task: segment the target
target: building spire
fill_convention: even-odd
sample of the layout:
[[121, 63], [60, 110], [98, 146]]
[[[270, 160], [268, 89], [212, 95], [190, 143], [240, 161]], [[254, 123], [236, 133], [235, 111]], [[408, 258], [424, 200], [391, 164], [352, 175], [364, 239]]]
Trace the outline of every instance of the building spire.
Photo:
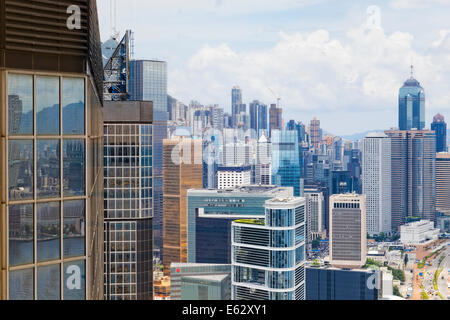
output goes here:
[[414, 68], [414, 67], [411, 63], [410, 69], [411, 67], [411, 79], [415, 78], [413, 76]]

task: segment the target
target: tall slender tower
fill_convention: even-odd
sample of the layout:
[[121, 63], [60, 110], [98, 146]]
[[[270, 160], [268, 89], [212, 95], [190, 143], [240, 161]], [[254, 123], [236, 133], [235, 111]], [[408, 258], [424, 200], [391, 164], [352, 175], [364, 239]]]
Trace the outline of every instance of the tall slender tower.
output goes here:
[[446, 152], [447, 150], [447, 125], [444, 118], [441, 114], [438, 114], [434, 116], [433, 121], [431, 125], [431, 130], [435, 131], [436, 139], [436, 151], [437, 153], [442, 152]]
[[419, 82], [413, 77], [413, 66], [411, 66], [411, 75], [409, 79], [405, 82], [403, 86], [399, 92], [399, 130], [409, 130], [414, 129], [420, 130], [424, 129], [425, 125], [425, 93]]
[[372, 235], [378, 234], [382, 232], [387, 233], [391, 233], [391, 140], [383, 133], [373, 133], [366, 136], [363, 141], [362, 159], [363, 165], [363, 193], [367, 198], [367, 232]]

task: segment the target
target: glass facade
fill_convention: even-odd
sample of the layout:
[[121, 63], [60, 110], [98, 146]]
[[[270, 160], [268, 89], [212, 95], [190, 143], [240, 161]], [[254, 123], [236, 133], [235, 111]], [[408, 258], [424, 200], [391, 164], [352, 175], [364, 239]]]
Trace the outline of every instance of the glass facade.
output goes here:
[[399, 90], [399, 130], [410, 130], [414, 128], [418, 130], [421, 130], [425, 128], [425, 96], [424, 89], [419, 85], [421, 84], [412, 77], [405, 82], [403, 87]]
[[292, 188], [278, 188], [271, 186], [252, 186], [248, 187], [238, 188], [233, 191], [199, 190], [188, 190], [187, 236], [188, 245], [188, 262], [197, 263], [210, 263], [231, 264], [231, 253], [229, 249], [231, 245], [231, 225], [232, 221], [239, 217], [246, 218], [264, 218], [264, 205], [265, 201], [274, 197], [281, 196], [289, 197], [293, 195]]
[[163, 160], [162, 156], [163, 152], [163, 140], [167, 138], [167, 121], [168, 117], [167, 108], [168, 101], [167, 94], [167, 63], [163, 61], [140, 60], [130, 61], [130, 82], [129, 86], [130, 100], [141, 101], [153, 101], [153, 133], [152, 137], [153, 153], [153, 213], [154, 217], [153, 221], [154, 233], [154, 249], [162, 255], [163, 219]]
[[272, 183], [278, 186], [285, 187], [294, 187], [294, 196], [300, 196], [300, 190], [301, 168], [298, 136], [297, 131], [288, 131], [272, 130]]
[[[232, 223], [232, 300], [256, 299], [275, 300], [305, 300], [304, 282], [305, 240], [305, 200], [303, 198], [279, 199], [267, 200], [265, 207], [265, 220], [238, 220]], [[256, 290], [267, 293], [260, 296], [251, 295]]]
[[153, 159], [152, 136], [154, 127], [150, 124], [115, 124], [109, 123], [104, 125], [104, 192], [105, 232], [104, 255], [105, 271], [104, 275], [105, 299], [110, 300], [149, 300], [153, 298], [152, 281], [152, 205], [153, 189], [152, 182], [153, 176], [152, 169]]
[[378, 274], [378, 278], [381, 278], [380, 271], [338, 270], [340, 269], [310, 268], [306, 268], [306, 300], [378, 300], [379, 290], [379, 286], [374, 285], [370, 286], [366, 285], [369, 283], [372, 284], [374, 280], [372, 280], [374, 273]]
[[[86, 290], [86, 183], [86, 156], [85, 147], [87, 139], [86, 131], [85, 77], [48, 76], [7, 73], [8, 127], [7, 146], [8, 162], [7, 171], [8, 257], [8, 298], [12, 300], [35, 300], [85, 299], [87, 295]], [[68, 286], [67, 279], [76, 283]], [[75, 281], [70, 277], [75, 272]]]

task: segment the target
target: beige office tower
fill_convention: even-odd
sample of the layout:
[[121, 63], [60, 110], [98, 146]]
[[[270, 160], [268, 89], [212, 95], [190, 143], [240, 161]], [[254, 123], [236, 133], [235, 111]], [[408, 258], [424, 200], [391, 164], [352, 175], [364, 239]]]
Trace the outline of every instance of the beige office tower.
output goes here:
[[446, 215], [450, 215], [450, 153], [443, 152], [436, 154], [436, 211], [440, 212]]
[[163, 228], [163, 257], [164, 271], [166, 275], [170, 275], [170, 263], [183, 263], [187, 262], [187, 192], [189, 189], [202, 188], [202, 140], [183, 137], [172, 139], [167, 139], [163, 141]]
[[358, 268], [363, 266], [366, 261], [367, 242], [366, 223], [366, 196], [355, 194], [339, 194], [330, 196], [330, 264], [335, 267], [344, 268]]
[[58, 1], [0, 1], [0, 228], [0, 300], [76, 300], [103, 299], [103, 110], [102, 106], [103, 74], [96, 1], [76, 0], [81, 10], [81, 29], [77, 29], [66, 5]]

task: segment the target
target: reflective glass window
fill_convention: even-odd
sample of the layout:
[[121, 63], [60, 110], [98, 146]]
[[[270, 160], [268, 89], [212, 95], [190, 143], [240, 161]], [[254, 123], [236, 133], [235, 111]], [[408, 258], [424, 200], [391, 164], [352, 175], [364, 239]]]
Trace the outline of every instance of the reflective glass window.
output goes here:
[[31, 267], [30, 269], [18, 270], [9, 272], [9, 300], [34, 300], [34, 271]]
[[63, 239], [64, 257], [72, 257], [83, 256], [85, 253], [85, 200], [77, 200], [75, 201], [65, 201], [63, 205], [63, 214], [64, 218], [63, 223], [63, 233], [64, 237]]
[[37, 134], [46, 135], [55, 134], [59, 134], [60, 130], [60, 116], [59, 93], [59, 77], [54, 77], [40, 76], [36, 78], [36, 125]]
[[37, 197], [40, 198], [60, 197], [60, 144], [59, 140], [38, 140], [36, 145], [37, 151], [36, 150], [37, 158]]
[[34, 250], [33, 233], [34, 235], [33, 212], [33, 204], [26, 204], [24, 205], [11, 205], [9, 208], [9, 265], [14, 266], [33, 263], [34, 256], [33, 254]]
[[8, 74], [8, 128], [9, 134], [33, 134], [33, 77], [30, 75]]
[[33, 198], [33, 148], [33, 140], [10, 140], [8, 143], [8, 162], [9, 200], [13, 201], [16, 200], [27, 200]]
[[60, 258], [60, 202], [53, 202], [51, 203], [41, 203], [37, 204], [37, 258], [39, 262], [51, 260]]
[[56, 264], [57, 265], [43, 266], [38, 268], [37, 273], [37, 300], [60, 300], [60, 265]]
[[84, 134], [85, 130], [85, 97], [84, 78], [62, 78], [62, 94], [63, 116], [63, 133], [67, 135], [74, 134]]
[[85, 300], [86, 294], [86, 289], [85, 282], [86, 284], [85, 267], [85, 261], [77, 261], [73, 262], [69, 262], [64, 264], [64, 284], [64, 300]]
[[64, 188], [64, 196], [81, 196], [85, 195], [85, 144], [84, 140], [64, 140], [63, 145], [63, 160]]

